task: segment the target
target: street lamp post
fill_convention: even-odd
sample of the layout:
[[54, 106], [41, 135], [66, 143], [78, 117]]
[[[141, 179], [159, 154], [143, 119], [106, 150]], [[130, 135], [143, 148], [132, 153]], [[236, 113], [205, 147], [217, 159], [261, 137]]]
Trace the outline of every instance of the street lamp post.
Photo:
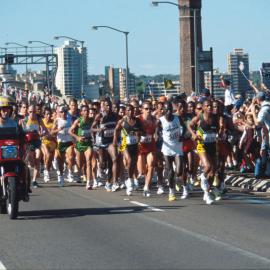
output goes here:
[[[53, 89], [53, 84], [52, 73], [51, 76], [51, 86], [50, 84], [49, 67], [48, 60], [46, 57], [46, 63], [47, 61], [46, 67], [47, 83], [48, 88], [51, 90], [53, 90], [52, 87]], [[50, 46], [51, 48], [51, 53], [53, 57], [54, 47], [54, 45], [41, 41], [33, 40], [32, 41], [28, 41], [29, 44], [36, 43], [45, 44], [43, 45]]]
[[109, 26], [92, 26], [92, 30], [98, 30], [98, 28], [107, 28], [124, 34], [125, 35], [125, 39], [126, 55], [126, 96], [128, 100], [129, 98], [129, 71], [128, 54], [128, 36], [129, 32], [120, 30]]
[[195, 93], [198, 93], [199, 89], [199, 83], [198, 64], [198, 55], [197, 32], [197, 10], [199, 10], [195, 8], [191, 8], [186, 6], [182, 6], [176, 3], [168, 1], [152, 1], [152, 6], [157, 6], [160, 4], [168, 4], [176, 6], [180, 9], [188, 9], [192, 11], [193, 13], [194, 25], [193, 29], [194, 33], [194, 71], [195, 89]]
[[81, 97], [83, 97], [85, 93], [84, 92], [84, 62], [83, 55], [84, 45], [84, 41], [80, 40], [78, 40], [74, 38], [67, 36], [55, 36], [54, 39], [57, 40], [61, 38], [64, 38], [72, 40], [76, 42], [82, 43], [81, 44]]
[[11, 44], [15, 45], [25, 48], [26, 58], [26, 79], [27, 81], [28, 71], [27, 56], [27, 52], [28, 46], [20, 44], [21, 43], [13, 42], [6, 42], [5, 45], [13, 45]]

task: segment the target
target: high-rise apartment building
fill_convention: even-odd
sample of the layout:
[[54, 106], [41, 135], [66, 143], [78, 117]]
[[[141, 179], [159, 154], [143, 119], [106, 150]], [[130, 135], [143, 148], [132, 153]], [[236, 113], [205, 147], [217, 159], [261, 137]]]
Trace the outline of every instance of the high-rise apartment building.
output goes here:
[[[74, 41], [69, 40], [64, 42], [64, 45], [55, 49], [55, 52], [58, 56], [58, 66], [55, 80], [55, 84], [58, 90], [60, 90], [61, 94], [67, 96], [72, 96], [77, 98], [81, 98], [82, 74], [83, 71], [83, 84], [86, 85], [87, 79], [87, 52], [85, 46], [83, 49]], [[81, 62], [83, 59], [83, 69]]]
[[[228, 56], [228, 72], [231, 76], [231, 84], [235, 94], [242, 94], [249, 90], [250, 88], [249, 83], [245, 77], [249, 78], [249, 56], [246, 52], [245, 54], [243, 49], [234, 49]], [[239, 67], [242, 61], [242, 67], [244, 68], [242, 72], [241, 72]], [[244, 72], [245, 76], [241, 73]]]
[[270, 63], [262, 63], [261, 74], [261, 82], [264, 83], [265, 86], [269, 89], [270, 89]]

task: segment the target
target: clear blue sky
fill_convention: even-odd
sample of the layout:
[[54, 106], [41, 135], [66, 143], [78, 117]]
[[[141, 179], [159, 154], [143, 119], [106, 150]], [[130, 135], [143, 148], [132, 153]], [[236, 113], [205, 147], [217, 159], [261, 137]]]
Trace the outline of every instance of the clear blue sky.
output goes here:
[[[88, 52], [88, 74], [95, 74], [104, 73], [104, 66], [112, 64], [116, 67], [125, 66], [125, 48], [124, 35], [107, 29], [101, 29], [97, 31], [91, 31], [91, 25], [107, 25], [130, 32], [129, 37], [129, 64], [131, 71], [137, 75], [144, 74], [152, 75], [162, 73], [168, 73], [179, 74], [179, 24], [177, 7], [163, 4], [158, 7], [151, 7], [149, 0], [36, 0], [3, 0], [1, 4], [1, 19], [0, 46], [4, 46], [5, 41], [13, 41], [26, 44], [28, 40], [40, 40], [60, 46], [63, 42], [53, 40], [53, 35], [66, 35], [85, 41]], [[202, 12], [203, 40], [204, 50], [212, 46], [214, 50], [214, 66], [219, 68], [224, 72], [227, 68], [226, 55], [234, 48], [243, 48], [250, 56], [250, 70], [258, 70], [263, 62], [270, 62], [270, 33], [269, 29], [270, 23], [270, 0], [202, 0]], [[177, 4], [177, 0], [173, 0]]]

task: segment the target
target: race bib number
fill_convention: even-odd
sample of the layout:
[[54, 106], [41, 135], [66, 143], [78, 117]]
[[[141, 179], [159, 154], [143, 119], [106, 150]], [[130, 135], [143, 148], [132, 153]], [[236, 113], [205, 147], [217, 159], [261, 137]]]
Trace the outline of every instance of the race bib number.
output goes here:
[[206, 143], [212, 143], [216, 141], [216, 133], [206, 133], [204, 134], [203, 135], [203, 141]]
[[141, 138], [140, 142], [143, 143], [151, 143], [152, 141], [152, 136], [150, 135], [146, 135], [148, 136], [141, 136]]
[[132, 136], [130, 135], [126, 137], [127, 146], [128, 145], [137, 144], [138, 143], [138, 139], [137, 136]]
[[104, 133], [104, 137], [108, 138], [109, 137], [113, 137], [114, 133], [114, 129], [107, 129], [109, 130], [105, 130]]

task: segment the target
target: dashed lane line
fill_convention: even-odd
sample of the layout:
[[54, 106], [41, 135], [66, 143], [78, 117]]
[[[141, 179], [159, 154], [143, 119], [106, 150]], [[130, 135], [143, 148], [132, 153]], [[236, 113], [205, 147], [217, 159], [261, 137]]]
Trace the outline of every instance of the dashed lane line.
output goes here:
[[0, 270], [7, 270], [7, 269], [1, 261], [0, 259]]
[[130, 203], [140, 206], [144, 207], [150, 210], [157, 212], [164, 212], [164, 210], [157, 208], [151, 206], [146, 204], [135, 201], [130, 201]]

